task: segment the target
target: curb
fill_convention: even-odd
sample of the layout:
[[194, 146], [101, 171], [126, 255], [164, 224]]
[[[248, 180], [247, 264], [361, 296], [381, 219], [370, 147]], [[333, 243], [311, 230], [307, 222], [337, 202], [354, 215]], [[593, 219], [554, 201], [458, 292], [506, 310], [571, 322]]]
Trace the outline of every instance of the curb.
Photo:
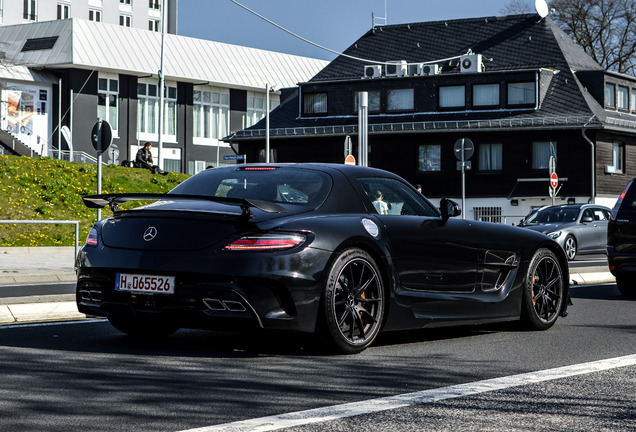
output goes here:
[[570, 274], [570, 282], [571, 286], [584, 285], [598, 284], [611, 283], [615, 283], [616, 281], [615, 277], [609, 272], [580, 273]]
[[0, 325], [4, 325], [39, 322], [77, 320], [86, 319], [86, 315], [78, 312], [76, 303], [73, 301], [61, 301], [57, 302], [27, 303], [22, 304], [4, 305], [0, 305]]

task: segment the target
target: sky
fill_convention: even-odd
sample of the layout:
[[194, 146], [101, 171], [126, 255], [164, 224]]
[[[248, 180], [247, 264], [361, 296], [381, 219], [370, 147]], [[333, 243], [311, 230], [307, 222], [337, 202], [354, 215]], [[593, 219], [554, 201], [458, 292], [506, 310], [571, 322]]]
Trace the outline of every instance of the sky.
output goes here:
[[[314, 43], [341, 53], [372, 27], [372, 13], [381, 18], [387, 17], [387, 24], [400, 24], [417, 22], [498, 16], [510, 0], [235, 0], [243, 5], [292, 32]], [[289, 34], [247, 11], [230, 0], [178, 0], [178, 31], [179, 35], [327, 60], [333, 60], [337, 55], [332, 52], [318, 48]], [[527, 0], [528, 12], [534, 12], [534, 1]], [[377, 23], [382, 24], [385, 20], [377, 19]]]

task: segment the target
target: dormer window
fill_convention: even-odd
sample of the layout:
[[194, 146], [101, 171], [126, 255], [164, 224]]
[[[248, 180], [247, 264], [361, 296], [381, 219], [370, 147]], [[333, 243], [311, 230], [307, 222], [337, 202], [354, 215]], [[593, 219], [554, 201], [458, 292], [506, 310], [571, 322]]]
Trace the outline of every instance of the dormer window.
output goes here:
[[414, 89], [391, 89], [387, 91], [387, 112], [397, 112], [412, 111], [414, 108]]
[[615, 85], [610, 83], [606, 83], [605, 86], [605, 106], [610, 108], [614, 108], [616, 107], [615, 96]]
[[498, 107], [500, 104], [500, 87], [498, 83], [496, 84], [481, 84], [473, 86], [473, 107]]
[[327, 93], [326, 92], [322, 93], [308, 93], [303, 95], [303, 115], [323, 115], [327, 114]]
[[535, 104], [535, 82], [518, 82], [516, 83], [508, 83], [507, 88], [507, 102], [508, 106], [526, 105], [530, 106]]
[[[381, 90], [367, 90], [368, 96], [368, 113], [379, 113], [381, 110]], [[354, 92], [354, 112], [356, 113], [358, 112], [359, 94], [361, 92]]]
[[439, 107], [444, 109], [453, 108], [461, 108], [465, 107], [465, 86], [461, 85], [459, 86], [443, 86], [439, 88]]
[[629, 90], [627, 87], [619, 86], [618, 85], [617, 94], [617, 107], [619, 110], [623, 110], [627, 111], [628, 109]]

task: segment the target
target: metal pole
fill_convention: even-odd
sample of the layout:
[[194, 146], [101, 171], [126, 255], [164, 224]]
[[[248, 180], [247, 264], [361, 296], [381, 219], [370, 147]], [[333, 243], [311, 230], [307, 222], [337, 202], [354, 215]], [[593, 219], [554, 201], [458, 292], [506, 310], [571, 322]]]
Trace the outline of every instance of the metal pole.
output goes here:
[[62, 124], [61, 126], [62, 116], [62, 78], [59, 78], [58, 81], [58, 129], [57, 133], [58, 137], [58, 159], [62, 158], [61, 157], [61, 130]]
[[465, 215], [466, 211], [465, 210], [466, 206], [465, 201], [465, 149], [464, 144], [465, 146], [465, 141], [462, 137], [461, 153], [462, 173], [462, 211], [461, 213], [462, 219], [465, 219]]
[[265, 162], [270, 164], [270, 128], [269, 119], [270, 103], [270, 99], [269, 95], [270, 89], [269, 84], [266, 84], [265, 88], [266, 92], [266, 129], [265, 158]]
[[368, 92], [360, 92], [358, 95], [358, 112], [359, 116], [358, 123], [358, 158], [360, 166], [368, 166]]
[[[98, 150], [97, 155], [97, 194], [101, 194], [102, 188], [102, 152]], [[101, 220], [101, 209], [97, 209], [97, 221]], [[101, 131], [100, 134], [101, 136]]]
[[161, 11], [161, 45], [160, 58], [159, 81], [158, 79], [160, 96], [158, 114], [158, 142], [157, 146], [158, 152], [157, 163], [160, 169], [163, 169], [163, 164], [161, 156], [163, 139], [162, 138], [163, 119], [164, 111], [164, 68], [165, 35], [165, 0], [162, 0]]

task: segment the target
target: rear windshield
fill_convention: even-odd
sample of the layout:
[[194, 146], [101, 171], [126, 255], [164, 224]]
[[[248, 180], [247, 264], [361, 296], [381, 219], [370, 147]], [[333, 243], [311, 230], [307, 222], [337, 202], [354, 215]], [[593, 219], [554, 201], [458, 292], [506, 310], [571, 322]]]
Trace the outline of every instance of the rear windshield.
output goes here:
[[620, 196], [612, 210], [612, 219], [616, 218], [618, 212], [629, 211], [631, 212], [636, 211], [636, 187], [634, 187], [634, 183], [632, 180], [627, 186]]
[[332, 187], [331, 177], [324, 173], [312, 170], [281, 167], [242, 167], [233, 169], [221, 168], [208, 170], [198, 174], [185, 181], [171, 191], [170, 194], [177, 194], [196, 195], [210, 197], [224, 197], [263, 200], [278, 203], [296, 204], [316, 208], [323, 203]]

